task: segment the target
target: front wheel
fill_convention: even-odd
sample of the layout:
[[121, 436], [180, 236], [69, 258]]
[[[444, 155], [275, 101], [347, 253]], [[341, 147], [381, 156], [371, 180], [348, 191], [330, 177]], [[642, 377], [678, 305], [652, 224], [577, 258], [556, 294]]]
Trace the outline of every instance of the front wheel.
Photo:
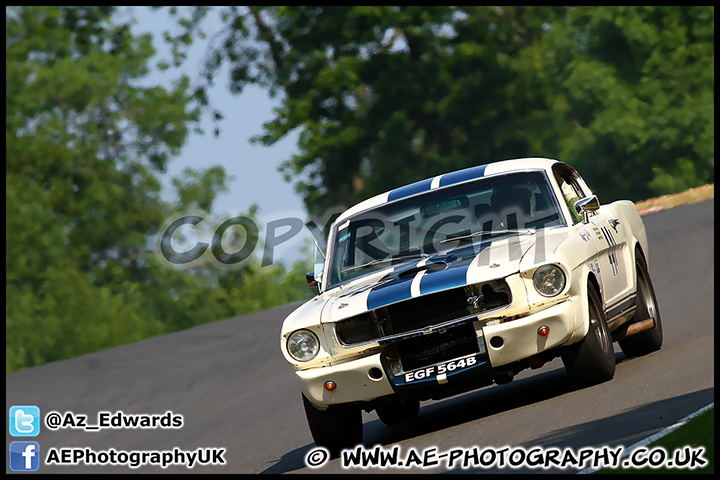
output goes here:
[[615, 359], [613, 345], [600, 299], [593, 286], [588, 284], [588, 310], [590, 326], [587, 334], [581, 341], [567, 347], [561, 357], [566, 369], [573, 380], [577, 383], [583, 385], [591, 385], [607, 381], [613, 378], [615, 370]]
[[394, 425], [409, 421], [417, 417], [420, 409], [420, 402], [416, 399], [401, 399], [399, 400], [391, 401], [378, 405], [375, 410], [380, 420], [386, 425]]
[[319, 410], [302, 394], [303, 403], [308, 423], [313, 439], [317, 445], [328, 449], [333, 458], [338, 458], [342, 449], [351, 448], [362, 442], [363, 428], [362, 413], [359, 408], [348, 405], [331, 405], [324, 411]]

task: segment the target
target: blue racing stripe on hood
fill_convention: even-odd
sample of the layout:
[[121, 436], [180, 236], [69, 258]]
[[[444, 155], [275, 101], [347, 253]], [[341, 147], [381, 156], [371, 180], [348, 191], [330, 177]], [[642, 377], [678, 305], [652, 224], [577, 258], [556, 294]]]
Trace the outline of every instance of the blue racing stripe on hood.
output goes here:
[[447, 289], [466, 285], [467, 272], [470, 262], [465, 263], [467, 264], [457, 266], [444, 270], [428, 273], [421, 278], [420, 285], [420, 291], [421, 295]]
[[403, 279], [397, 278], [378, 287], [373, 288], [370, 292], [367, 298], [367, 308], [370, 310], [408, 299], [411, 298], [411, 287], [412, 279]]
[[[470, 257], [464, 260], [456, 260], [449, 263], [447, 268], [440, 270], [429, 269], [424, 271], [420, 281], [420, 294], [424, 294], [465, 285], [468, 267], [474, 257]], [[396, 276], [403, 272], [399, 270], [392, 273], [396, 277], [372, 288], [367, 297], [367, 309], [371, 310], [412, 298], [411, 287], [414, 276], [400, 278]]]
[[[492, 242], [487, 242], [482, 244], [465, 247], [435, 255], [431, 259], [427, 259], [425, 264], [429, 269], [422, 271], [423, 275], [420, 280], [420, 295], [467, 285], [467, 271], [473, 261], [479, 253], [491, 246]], [[397, 265], [394, 270], [383, 277], [376, 285], [372, 286], [367, 298], [367, 309], [370, 310], [406, 300], [411, 298], [411, 285], [415, 275], [399, 277], [405, 272], [413, 267], [407, 264]], [[439, 263], [448, 265], [445, 269], [439, 270], [431, 267]], [[354, 292], [348, 295], [354, 295]]]

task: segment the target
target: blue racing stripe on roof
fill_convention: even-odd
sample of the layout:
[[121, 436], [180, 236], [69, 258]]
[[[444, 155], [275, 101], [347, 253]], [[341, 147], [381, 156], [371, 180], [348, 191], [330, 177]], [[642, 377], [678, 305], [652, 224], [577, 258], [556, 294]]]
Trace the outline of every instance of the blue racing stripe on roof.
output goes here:
[[481, 165], [479, 166], [473, 167], [445, 174], [440, 179], [440, 187], [458, 183], [478, 178], [483, 177], [487, 165]]
[[420, 181], [396, 189], [389, 192], [388, 201], [393, 201], [402, 198], [410, 196], [430, 190], [430, 186], [432, 181], [432, 178]]

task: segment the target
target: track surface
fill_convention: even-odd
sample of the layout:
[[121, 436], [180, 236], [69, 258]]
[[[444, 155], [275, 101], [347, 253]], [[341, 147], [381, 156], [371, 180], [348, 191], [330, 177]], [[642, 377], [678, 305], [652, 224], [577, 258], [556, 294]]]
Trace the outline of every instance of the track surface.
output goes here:
[[[91, 447], [95, 450], [193, 450], [206, 447], [224, 448], [224, 466], [195, 466], [190, 472], [231, 473], [344, 472], [338, 459], [315, 471], [305, 467], [304, 458], [314, 445], [305, 421], [300, 394], [291, 370], [279, 353], [279, 332], [282, 321], [298, 304], [205, 325], [66, 361], [41, 366], [6, 376], [6, 413], [11, 405], [38, 405], [43, 419], [48, 411], [85, 413], [89, 424], [96, 424], [98, 411], [163, 414], [169, 410], [184, 417], [183, 427], [175, 430], [103, 430], [92, 432], [69, 429], [50, 431], [43, 425], [37, 438], [43, 460], [51, 447]], [[714, 199], [644, 217], [650, 243], [649, 264], [663, 322], [665, 338], [662, 350], [646, 356], [627, 360], [615, 344], [617, 368], [614, 380], [582, 390], [571, 388], [559, 358], [537, 370], [524, 370], [510, 385], [488, 387], [438, 402], [424, 402], [418, 419], [401, 426], [386, 427], [372, 414], [364, 413], [366, 447], [399, 445], [403, 454], [413, 447], [418, 453], [435, 446], [440, 453], [455, 447], [548, 447], [629, 446], [714, 401]], [[43, 465], [39, 472], [189, 472], [185, 467], [70, 466]], [[7, 445], [14, 439], [6, 432]]]

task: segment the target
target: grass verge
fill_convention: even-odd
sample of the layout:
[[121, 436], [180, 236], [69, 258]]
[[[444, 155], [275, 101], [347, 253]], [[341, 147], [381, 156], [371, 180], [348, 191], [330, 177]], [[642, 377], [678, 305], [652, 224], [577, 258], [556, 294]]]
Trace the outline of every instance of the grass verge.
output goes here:
[[641, 215], [652, 213], [663, 210], [674, 208], [678, 206], [695, 203], [712, 198], [714, 198], [714, 184], [709, 184], [699, 187], [693, 188], [677, 194], [672, 194], [636, 202], [636, 206]]
[[[594, 473], [603, 474], [665, 474], [669, 473], [682, 474], [714, 474], [714, 406], [705, 412], [689, 420], [686, 424], [646, 446], [643, 454], [637, 456], [638, 460], [645, 465], [641, 468], [632, 468], [622, 467], [615, 469], [603, 469]], [[666, 453], [666, 461], [658, 462], [663, 455], [659, 450], [663, 448]], [[619, 463], [624, 464], [629, 463], [630, 457], [626, 457]], [[653, 462], [658, 463], [657, 467], [650, 466]], [[706, 462], [701, 467], [699, 459]], [[702, 447], [704, 451], [698, 455], [698, 451]], [[692, 458], [694, 450], [696, 457]]]

